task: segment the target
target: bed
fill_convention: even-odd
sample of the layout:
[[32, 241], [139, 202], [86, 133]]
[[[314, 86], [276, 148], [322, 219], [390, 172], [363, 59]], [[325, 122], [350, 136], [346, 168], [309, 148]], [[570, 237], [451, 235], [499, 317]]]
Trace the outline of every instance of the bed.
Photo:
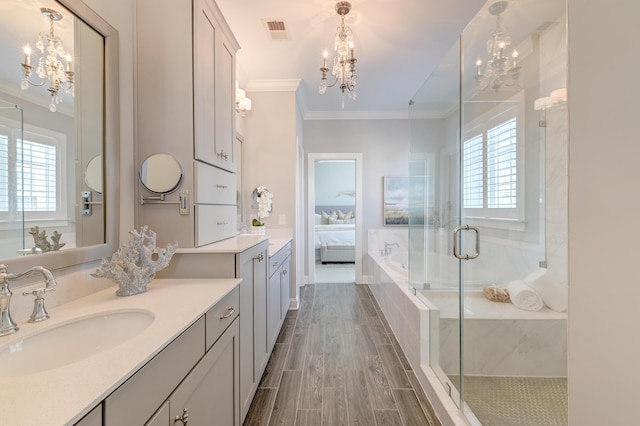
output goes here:
[[355, 262], [355, 220], [351, 209], [346, 213], [342, 213], [342, 210], [338, 209], [326, 211], [319, 207], [318, 211], [315, 215], [315, 239], [316, 259], [319, 259], [322, 263], [335, 262]]

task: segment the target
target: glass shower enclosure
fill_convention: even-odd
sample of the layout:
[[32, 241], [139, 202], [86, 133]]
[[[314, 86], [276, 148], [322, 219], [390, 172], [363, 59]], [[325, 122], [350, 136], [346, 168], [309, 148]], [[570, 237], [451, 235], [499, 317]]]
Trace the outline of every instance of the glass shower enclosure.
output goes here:
[[25, 234], [23, 230], [24, 212], [21, 187], [22, 177], [22, 168], [9, 167], [14, 164], [20, 165], [21, 150], [23, 130], [23, 112], [20, 107], [4, 100], [0, 100], [0, 238], [3, 242], [0, 249], [0, 258], [11, 258], [23, 253], [14, 251], [16, 247], [25, 247]]
[[456, 43], [413, 98], [410, 107], [411, 138], [410, 173], [409, 281], [413, 292], [430, 310], [430, 365], [453, 400], [472, 424], [567, 424], [566, 361], [567, 257], [567, 138], [566, 75], [567, 69], [566, 2], [557, 0], [489, 2], [475, 16]]

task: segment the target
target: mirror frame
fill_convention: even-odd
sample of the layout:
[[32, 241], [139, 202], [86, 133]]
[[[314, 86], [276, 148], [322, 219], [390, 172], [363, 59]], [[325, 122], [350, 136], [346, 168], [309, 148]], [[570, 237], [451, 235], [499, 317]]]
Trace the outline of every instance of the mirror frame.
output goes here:
[[80, 0], [55, 0], [104, 37], [105, 47], [104, 51], [105, 59], [104, 68], [105, 76], [104, 99], [104, 123], [103, 150], [105, 169], [103, 178], [106, 185], [104, 192], [105, 226], [105, 243], [91, 246], [64, 250], [42, 254], [11, 258], [4, 260], [0, 259], [0, 263], [6, 263], [10, 272], [17, 273], [34, 266], [43, 266], [51, 270], [56, 270], [102, 259], [111, 256], [118, 246], [119, 232], [119, 217], [120, 212], [119, 203], [120, 146], [119, 139], [120, 126], [119, 113], [119, 73], [118, 32], [100, 16], [87, 5]]

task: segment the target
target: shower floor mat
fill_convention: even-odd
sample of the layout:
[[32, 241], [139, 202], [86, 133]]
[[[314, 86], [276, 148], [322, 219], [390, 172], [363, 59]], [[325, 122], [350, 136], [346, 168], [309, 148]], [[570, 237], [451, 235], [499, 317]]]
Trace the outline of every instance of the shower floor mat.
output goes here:
[[[478, 376], [465, 376], [465, 401], [483, 426], [562, 426], [568, 424], [567, 397], [567, 378], [494, 377]], [[459, 389], [459, 376], [448, 376], [454, 384]]]

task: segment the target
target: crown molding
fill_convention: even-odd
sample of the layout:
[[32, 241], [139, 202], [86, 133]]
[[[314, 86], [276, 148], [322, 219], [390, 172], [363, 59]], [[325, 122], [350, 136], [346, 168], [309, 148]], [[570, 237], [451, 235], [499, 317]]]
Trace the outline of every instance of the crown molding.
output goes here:
[[[13, 85], [3, 81], [0, 84], [0, 91], [17, 99], [18, 100], [22, 100], [49, 110], [50, 95], [48, 93], [44, 94], [44, 92], [37, 92], [38, 88], [35, 87], [25, 91], [21, 90], [18, 85]], [[74, 106], [68, 102], [64, 103], [57, 105], [57, 113], [63, 114], [72, 117], [74, 116]]]
[[272, 92], [293, 91], [297, 91], [301, 81], [301, 79], [279, 79], [275, 80], [250, 80], [247, 84], [246, 92]]
[[304, 115], [304, 120], [360, 120], [383, 119], [409, 119], [409, 115], [408, 110], [404, 111], [307, 111]]

